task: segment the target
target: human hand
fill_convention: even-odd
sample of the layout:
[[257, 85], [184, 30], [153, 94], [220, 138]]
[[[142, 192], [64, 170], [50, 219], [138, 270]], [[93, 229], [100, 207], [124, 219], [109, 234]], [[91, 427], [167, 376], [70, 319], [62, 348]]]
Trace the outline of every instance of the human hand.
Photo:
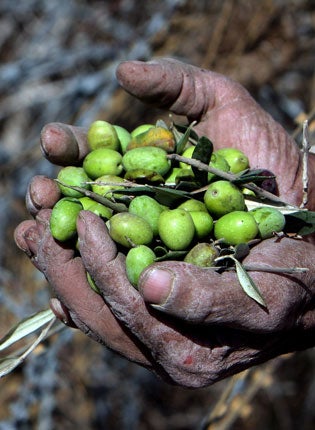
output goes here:
[[[204, 386], [282, 353], [312, 346], [315, 322], [314, 305], [314, 265], [311, 258], [314, 249], [311, 243], [284, 238], [280, 241], [269, 239], [254, 247], [244, 263], [255, 265], [263, 263], [272, 267], [307, 267], [311, 269], [306, 274], [290, 275], [256, 272], [250, 273], [267, 302], [268, 311], [260, 307], [243, 293], [233, 272], [220, 274], [180, 262], [166, 262], [157, 264], [145, 271], [140, 280], [140, 293], [131, 286], [126, 277], [123, 257], [112, 242], [102, 221], [89, 212], [82, 211], [78, 223], [81, 258], [75, 257], [72, 250], [52, 239], [48, 223], [50, 212], [45, 208], [53, 206], [55, 197], [44, 203], [45, 188], [44, 178], [38, 177], [33, 180], [28, 193], [28, 207], [33, 214], [37, 214], [36, 220], [23, 222], [17, 229], [15, 237], [18, 245], [31, 257], [37, 267], [44, 273], [61, 302], [53, 301], [53, 309], [65, 318], [69, 317], [84, 332], [130, 359], [150, 368], [170, 382], [193, 387]], [[170, 60], [161, 60], [153, 63], [125, 62], [119, 67], [117, 75], [124, 88], [144, 101], [155, 104], [198, 121], [197, 131], [208, 136], [216, 147], [235, 146], [243, 150], [249, 157], [251, 166], [269, 169], [277, 175], [279, 191], [284, 200], [294, 204], [300, 204], [302, 195], [300, 154], [294, 143], [281, 127], [255, 103], [242, 87], [222, 76]], [[84, 130], [72, 128], [79, 136], [78, 140], [69, 134], [66, 126], [49, 125], [43, 130], [42, 143], [45, 152], [51, 160], [58, 153], [59, 160], [78, 161], [86, 149]], [[89, 288], [85, 274], [86, 269], [91, 273], [102, 293], [98, 295]], [[309, 209], [314, 208], [314, 186], [309, 191]], [[309, 162], [314, 166], [312, 157]]]

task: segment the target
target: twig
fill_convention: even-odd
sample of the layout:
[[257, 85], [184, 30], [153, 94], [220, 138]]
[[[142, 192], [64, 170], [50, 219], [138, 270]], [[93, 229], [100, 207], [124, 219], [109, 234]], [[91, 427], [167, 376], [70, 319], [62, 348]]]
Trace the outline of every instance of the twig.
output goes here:
[[[224, 179], [232, 182], [238, 179], [242, 175], [238, 174], [234, 174], [220, 170], [195, 159], [181, 156], [181, 155], [174, 153], [167, 156], [170, 160], [174, 160], [188, 164], [197, 168], [214, 174]], [[251, 190], [257, 195], [263, 199], [267, 199], [273, 202], [279, 203], [289, 207], [295, 207], [287, 203], [277, 196], [265, 190], [253, 183], [250, 182], [242, 184], [242, 186]], [[195, 194], [203, 191], [207, 189], [208, 185], [204, 187], [194, 191], [190, 194]]]
[[305, 208], [307, 204], [308, 200], [308, 159], [310, 147], [309, 141], [308, 124], [308, 120], [305, 120], [303, 124], [303, 130], [302, 151], [303, 155], [302, 160], [302, 168], [303, 168], [302, 172], [303, 194], [302, 202], [300, 207]]

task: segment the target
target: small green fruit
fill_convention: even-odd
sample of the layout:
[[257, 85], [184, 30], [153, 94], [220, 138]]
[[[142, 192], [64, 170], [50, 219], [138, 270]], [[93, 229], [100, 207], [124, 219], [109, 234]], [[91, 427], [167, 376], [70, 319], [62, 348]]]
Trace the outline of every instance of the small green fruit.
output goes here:
[[[70, 166], [66, 166], [60, 170], [57, 176], [57, 179], [64, 184], [68, 185], [73, 186], [81, 187], [85, 189], [90, 189], [90, 185], [86, 183], [91, 181], [90, 177], [86, 174], [85, 170], [81, 167]], [[83, 194], [70, 188], [69, 188], [58, 183], [61, 192], [64, 196], [77, 198], [83, 196]]]
[[[219, 154], [215, 152], [213, 152], [211, 156], [210, 162], [209, 165], [210, 166], [224, 172], [229, 172], [230, 168], [229, 164], [228, 163], [224, 157]], [[219, 177], [213, 173], [208, 172], [208, 180], [209, 182]]]
[[207, 212], [206, 204], [196, 199], [189, 199], [187, 200], [186, 200], [178, 206], [178, 208], [187, 210], [188, 211], [202, 211]]
[[149, 196], [145, 195], [137, 196], [131, 201], [129, 207], [129, 213], [137, 215], [145, 219], [150, 225], [152, 230], [155, 237], [158, 233], [158, 220], [161, 213], [164, 209], [156, 200]]
[[220, 255], [217, 249], [214, 245], [207, 243], [199, 243], [193, 247], [186, 255], [184, 259], [185, 262], [193, 264], [197, 266], [204, 267], [213, 267], [215, 264], [215, 259]]
[[127, 248], [130, 248], [137, 245], [147, 245], [151, 243], [153, 238], [153, 232], [151, 227], [149, 223], [143, 218], [131, 213], [127, 212], [122, 212], [116, 214], [112, 216], [108, 222], [109, 232], [110, 235], [113, 240]]
[[223, 156], [226, 160], [230, 167], [230, 171], [233, 173], [238, 173], [245, 170], [249, 168], [249, 162], [248, 158], [241, 150], [234, 148], [221, 148], [216, 151], [216, 154]]
[[89, 272], [86, 272], [87, 280], [91, 289], [95, 291], [96, 293], [101, 294], [101, 293], [94, 280], [91, 276]]
[[209, 213], [204, 211], [189, 211], [190, 214], [192, 218], [195, 228], [196, 237], [199, 239], [202, 239], [208, 236], [211, 232], [213, 228], [213, 219]]
[[118, 176], [112, 175], [103, 175], [96, 179], [95, 184], [92, 184], [92, 191], [100, 195], [110, 198], [114, 195], [113, 191], [118, 190], [122, 190], [125, 188], [124, 187], [117, 184], [122, 181], [123, 183], [124, 179]]
[[50, 219], [50, 228], [51, 234], [56, 240], [61, 241], [66, 241], [72, 238], [76, 235], [76, 222], [78, 214], [82, 210], [82, 206], [79, 200], [64, 197], [57, 202], [53, 208]]
[[185, 250], [189, 246], [193, 239], [195, 234], [195, 229], [193, 221], [191, 216], [189, 212], [183, 209], [175, 209], [171, 210], [166, 210], [161, 213], [159, 217], [158, 224], [159, 235], [161, 239], [168, 248], [172, 250]]
[[83, 210], [88, 210], [99, 216], [103, 218], [108, 219], [112, 216], [112, 210], [109, 208], [100, 203], [99, 203], [92, 199], [88, 197], [83, 197], [79, 199], [81, 204], [82, 204]]
[[90, 178], [95, 179], [101, 176], [106, 175], [120, 175], [123, 169], [122, 160], [122, 155], [117, 151], [107, 148], [98, 148], [89, 153], [84, 159], [83, 163], [83, 167], [85, 171]]
[[117, 133], [113, 125], [106, 121], [97, 120], [99, 121], [93, 121], [88, 130], [87, 138], [91, 152], [98, 148], [109, 148], [119, 152], [120, 146], [119, 140], [117, 134]]
[[132, 140], [131, 133], [123, 127], [122, 127], [118, 125], [113, 125], [114, 129], [115, 128], [120, 144], [120, 148], [122, 153], [125, 153], [128, 143]]
[[250, 211], [249, 213], [252, 214], [258, 225], [259, 234], [262, 239], [266, 239], [272, 237], [274, 232], [280, 232], [284, 229], [286, 221], [285, 222], [285, 217], [278, 209], [271, 207], [260, 207], [262, 208], [257, 208]]
[[221, 217], [221, 216], [233, 211], [242, 211], [246, 209], [244, 196], [238, 187], [228, 181], [220, 180], [221, 181], [216, 181], [210, 184], [206, 191], [204, 195], [204, 201], [207, 208], [211, 215], [217, 218]]
[[144, 167], [149, 170], [156, 172], [163, 176], [168, 172], [171, 166], [170, 160], [167, 157], [166, 151], [160, 148], [156, 147], [146, 146], [148, 147], [140, 147], [132, 149], [126, 152], [123, 157], [122, 162], [125, 170], [129, 171], [137, 169], [140, 169]]
[[156, 256], [154, 252], [148, 246], [144, 245], [140, 245], [130, 249], [127, 254], [125, 263], [126, 265], [126, 270], [127, 276], [131, 284], [136, 287], [138, 283], [140, 276], [143, 270], [155, 261]]
[[217, 240], [222, 239], [226, 243], [230, 245], [235, 245], [248, 242], [256, 237], [259, 231], [258, 226], [253, 216], [250, 212], [240, 211], [234, 211], [222, 216], [222, 217], [217, 220], [214, 226], [214, 235]]

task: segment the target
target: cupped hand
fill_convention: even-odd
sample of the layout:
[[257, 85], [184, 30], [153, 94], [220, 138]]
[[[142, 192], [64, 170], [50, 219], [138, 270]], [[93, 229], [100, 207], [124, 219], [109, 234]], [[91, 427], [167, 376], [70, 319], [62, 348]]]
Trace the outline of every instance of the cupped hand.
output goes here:
[[[234, 272], [219, 273], [180, 262], [166, 262], [153, 265], [142, 274], [138, 293], [126, 279], [123, 255], [119, 254], [102, 221], [91, 213], [82, 211], [78, 220], [78, 228], [81, 257], [75, 257], [73, 250], [53, 240], [49, 231], [50, 210], [58, 196], [50, 192], [50, 200], [45, 192], [51, 184], [47, 178], [35, 177], [29, 187], [27, 202], [30, 212], [37, 217], [34, 221], [27, 220], [16, 229], [15, 237], [18, 246], [25, 251], [47, 278], [60, 302], [53, 302], [54, 309], [89, 335], [128, 358], [151, 369], [170, 382], [192, 387], [204, 386], [284, 352], [306, 348], [313, 345], [315, 322], [314, 299], [314, 264], [311, 257], [315, 247], [310, 242], [290, 239], [269, 239], [254, 247], [244, 263], [253, 267], [262, 264], [269, 267], [307, 267], [309, 272], [291, 275], [252, 271], [251, 275], [265, 298], [267, 308], [261, 307], [243, 292]], [[148, 63], [136, 62], [121, 63], [117, 71], [117, 77], [124, 88], [143, 101], [159, 106], [198, 122], [195, 130], [210, 137], [216, 147], [233, 146], [242, 149], [249, 156], [251, 167], [261, 167], [273, 171], [277, 176], [279, 192], [282, 198], [291, 204], [300, 204], [302, 197], [302, 169], [300, 153], [296, 145], [279, 124], [260, 108], [243, 87], [223, 76], [169, 59], [164, 59]], [[86, 154], [87, 148], [84, 130], [59, 124], [50, 124], [44, 128], [42, 135], [43, 151], [49, 159], [60, 164], [70, 164], [70, 160], [76, 163]], [[91, 290], [86, 280], [86, 269], [90, 272], [101, 291], [101, 296]], [[314, 208], [314, 178], [310, 176], [309, 209]], [[309, 158], [312, 175], [314, 171], [314, 158]]]

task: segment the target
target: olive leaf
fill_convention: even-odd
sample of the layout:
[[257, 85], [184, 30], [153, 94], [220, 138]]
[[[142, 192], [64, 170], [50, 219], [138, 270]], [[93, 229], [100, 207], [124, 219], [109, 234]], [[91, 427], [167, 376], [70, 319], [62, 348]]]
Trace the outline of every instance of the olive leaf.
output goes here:
[[256, 285], [253, 280], [247, 272], [244, 267], [237, 258], [236, 259], [234, 255], [231, 254], [222, 256], [216, 258], [216, 262], [223, 260], [228, 259], [232, 260], [235, 265], [236, 275], [237, 273], [238, 280], [243, 290], [248, 296], [254, 300], [263, 307], [267, 308], [265, 301]]
[[[209, 164], [213, 150], [213, 145], [211, 141], [206, 137], [202, 136], [198, 141], [193, 151], [192, 158], [201, 162], [207, 165]], [[197, 181], [202, 185], [206, 185], [208, 182], [208, 172], [204, 170], [200, 169], [195, 166], [192, 166], [193, 173]]]
[[196, 123], [196, 121], [194, 121], [188, 126], [184, 126], [176, 124], [174, 124], [173, 130], [172, 130], [176, 140], [176, 146], [175, 151], [177, 154], [181, 154], [184, 150], [184, 149], [190, 138], [193, 138], [193, 140], [198, 141], [199, 137], [198, 136], [192, 129], [193, 127]]
[[285, 231], [288, 232], [293, 232], [301, 236], [311, 234], [315, 232], [315, 211], [302, 210], [290, 213], [285, 215], [286, 222]]
[[232, 181], [235, 184], [239, 185], [250, 182], [259, 183], [266, 179], [271, 179], [276, 177], [275, 175], [273, 176], [267, 176], [262, 174], [267, 170], [263, 169], [259, 169], [251, 170], [248, 169], [243, 172]]
[[51, 321], [54, 317], [53, 312], [49, 309], [47, 310], [41, 311], [22, 320], [9, 331], [0, 341], [0, 351], [4, 350], [13, 344], [40, 328], [44, 325]]
[[0, 378], [6, 375], [12, 371], [23, 362], [26, 358], [47, 335], [50, 329], [56, 320], [54, 313], [50, 309], [48, 310], [41, 311], [21, 321], [8, 332], [0, 341], [0, 350], [3, 350], [30, 334], [34, 332], [45, 325], [46, 326], [34, 342], [19, 356], [8, 356], [0, 359]]
[[253, 280], [238, 260], [232, 256], [230, 256], [234, 261], [235, 262], [236, 272], [239, 281], [245, 293], [254, 300], [261, 305], [266, 308], [267, 308], [265, 301], [262, 296]]

